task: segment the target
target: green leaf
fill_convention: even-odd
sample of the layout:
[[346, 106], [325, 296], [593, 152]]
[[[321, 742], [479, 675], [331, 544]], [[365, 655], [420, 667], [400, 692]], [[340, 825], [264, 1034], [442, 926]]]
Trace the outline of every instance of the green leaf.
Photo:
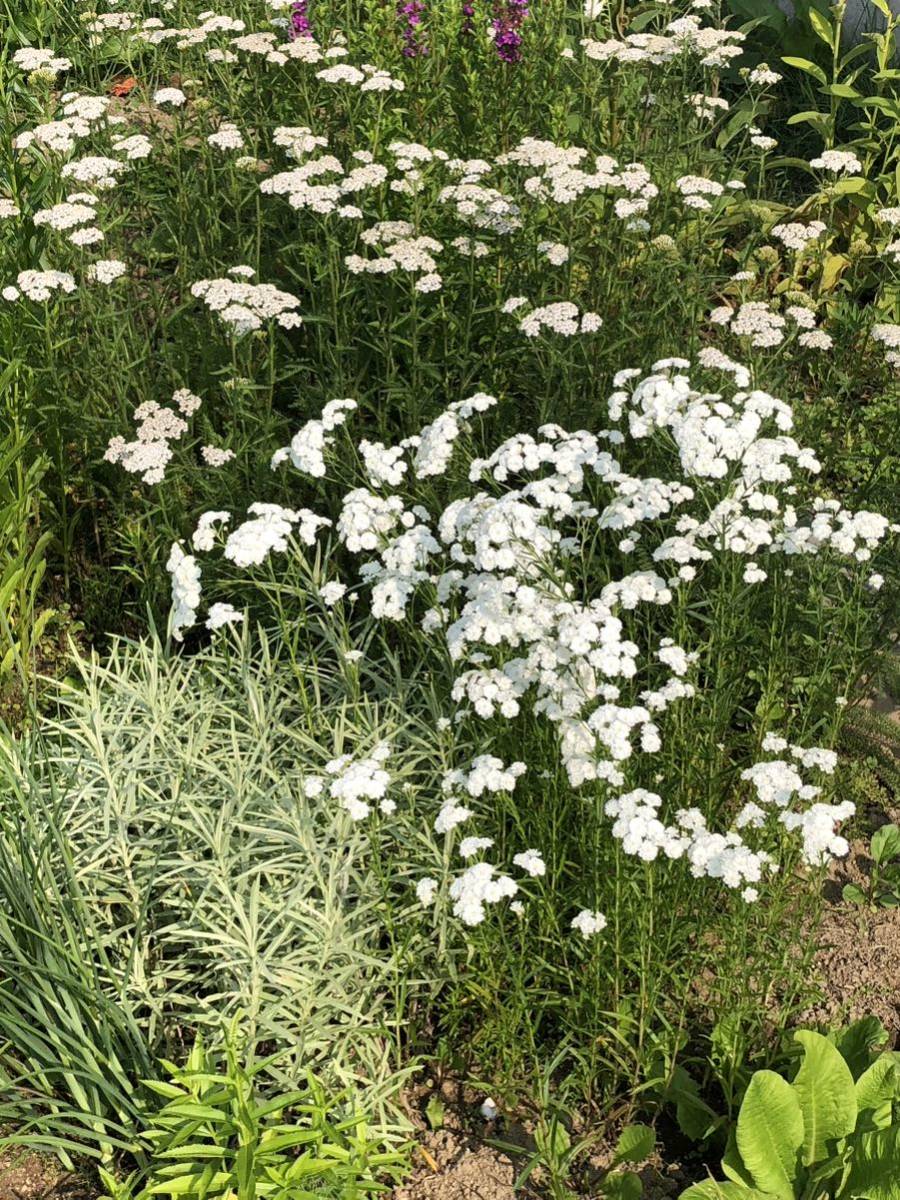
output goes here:
[[874, 199], [877, 193], [873, 184], [865, 178], [857, 176], [858, 177], [846, 177], [839, 180], [832, 186], [831, 190], [834, 195], [863, 195], [870, 199]]
[[840, 36], [839, 27], [831, 25], [825, 17], [814, 8], [810, 8], [808, 14], [809, 20], [813, 30], [816, 34], [829, 48], [834, 49]]
[[872, 836], [870, 846], [872, 857], [876, 863], [880, 865], [893, 859], [900, 857], [900, 828], [893, 824], [889, 824], [879, 828]]
[[792, 1200], [794, 1194], [793, 1183], [797, 1173], [799, 1152], [804, 1143], [804, 1123], [800, 1100], [794, 1088], [773, 1071], [761, 1070], [754, 1074], [745, 1094], [737, 1120], [736, 1141], [741, 1158], [756, 1187], [763, 1191]]
[[439, 1130], [443, 1125], [445, 1114], [445, 1105], [437, 1094], [433, 1094], [429, 1099], [426, 1105], [425, 1113], [429, 1126], [432, 1130]]
[[856, 884], [851, 883], [845, 885], [842, 890], [842, 896], [845, 901], [859, 905], [867, 903], [867, 897], [865, 892]]
[[884, 1127], [890, 1124], [892, 1115], [892, 1102], [896, 1099], [900, 1099], [900, 1074], [897, 1055], [890, 1053], [883, 1053], [856, 1081], [855, 1087], [858, 1115], [871, 1113], [872, 1123], [879, 1127]]
[[608, 1200], [640, 1200], [643, 1190], [642, 1181], [638, 1175], [630, 1171], [613, 1172], [605, 1177], [603, 1183], [603, 1196]]
[[724, 1175], [730, 1180], [749, 1188], [753, 1186], [753, 1180], [744, 1165], [737, 1147], [735, 1130], [733, 1126], [729, 1131], [726, 1148], [721, 1160], [721, 1168]]
[[833, 1039], [840, 1053], [847, 1063], [854, 1078], [858, 1079], [870, 1064], [873, 1048], [880, 1046], [887, 1040], [888, 1034], [880, 1020], [872, 1015], [857, 1020], [835, 1034]]
[[814, 77], [823, 85], [827, 85], [827, 77], [821, 68], [809, 60], [804, 58], [789, 56], [785, 56], [781, 59], [785, 64], [792, 66]]
[[717, 1127], [721, 1119], [707, 1103], [701, 1099], [697, 1083], [682, 1066], [676, 1065], [665, 1093], [665, 1100], [675, 1104], [677, 1122], [682, 1133], [692, 1141], [704, 1140]]
[[651, 1128], [642, 1124], [633, 1124], [624, 1128], [617, 1142], [613, 1160], [613, 1164], [628, 1163], [640, 1163], [652, 1153], [655, 1145], [655, 1134]]
[[900, 1124], [865, 1135], [857, 1141], [850, 1172], [841, 1194], [854, 1200], [900, 1200], [900, 1172], [897, 1167], [900, 1162]]
[[853, 1077], [847, 1064], [835, 1046], [825, 1037], [812, 1031], [805, 1030], [795, 1033], [795, 1039], [804, 1049], [803, 1061], [792, 1086], [799, 1102], [804, 1128], [802, 1162], [808, 1166], [826, 1159], [833, 1150], [832, 1143], [853, 1131], [856, 1122], [857, 1106]]
[[732, 1182], [721, 1182], [710, 1180], [692, 1186], [682, 1193], [679, 1200], [769, 1200], [770, 1194]]
[[838, 83], [832, 84], [825, 84], [821, 90], [824, 94], [846, 99], [856, 100], [861, 98], [861, 93], [849, 85]]

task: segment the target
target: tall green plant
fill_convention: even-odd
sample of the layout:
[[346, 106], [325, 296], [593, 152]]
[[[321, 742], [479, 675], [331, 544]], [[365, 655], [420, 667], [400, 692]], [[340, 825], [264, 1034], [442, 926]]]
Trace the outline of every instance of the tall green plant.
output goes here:
[[32, 654], [48, 624], [55, 614], [53, 608], [41, 608], [40, 591], [46, 572], [50, 531], [39, 531], [41, 481], [47, 468], [46, 459], [30, 450], [28, 435], [20, 420], [20, 362], [11, 362], [0, 375], [0, 397], [4, 410], [6, 428], [0, 434], [0, 683], [18, 667], [28, 674]]
[[[128, 1001], [126, 989], [114, 986], [105, 940], [70, 857], [61, 803], [55, 789], [42, 788], [21, 756], [17, 771], [4, 773], [0, 806], [0, 1127], [14, 1130], [4, 1140], [55, 1150], [63, 1156], [78, 1152], [107, 1158], [115, 1148], [133, 1150], [138, 1107], [139, 1080], [155, 1073], [138, 1014]], [[0, 764], [6, 754], [0, 739]]]

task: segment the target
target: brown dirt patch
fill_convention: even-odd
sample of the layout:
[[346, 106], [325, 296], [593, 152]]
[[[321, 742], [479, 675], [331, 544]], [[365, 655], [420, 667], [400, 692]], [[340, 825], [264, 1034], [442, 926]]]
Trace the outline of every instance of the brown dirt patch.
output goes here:
[[854, 883], [864, 888], [868, 886], [871, 867], [867, 839], [853, 841], [848, 858], [834, 864], [826, 889], [828, 904], [817, 938], [821, 946], [814, 961], [823, 996], [801, 1020], [834, 1024], [874, 1015], [882, 1022], [895, 1042], [900, 1036], [900, 909], [859, 906], [843, 900], [841, 893], [844, 884]]
[[[518, 1119], [511, 1114], [502, 1114], [494, 1121], [485, 1121], [478, 1109], [485, 1096], [459, 1081], [446, 1079], [441, 1083], [426, 1080], [410, 1089], [406, 1096], [407, 1114], [418, 1129], [413, 1174], [391, 1193], [392, 1200], [544, 1200], [550, 1193], [539, 1167], [517, 1192], [513, 1184], [527, 1164], [535, 1146], [528, 1118]], [[698, 1176], [686, 1173], [676, 1162], [666, 1165], [657, 1151], [643, 1164], [634, 1167], [644, 1186], [644, 1200], [672, 1200]], [[601, 1194], [603, 1177], [610, 1166], [615, 1138], [599, 1140], [587, 1159], [578, 1165], [577, 1178], [569, 1181], [573, 1197], [593, 1198]], [[430, 1101], [438, 1100], [442, 1109], [440, 1129], [430, 1129], [425, 1113]], [[586, 1130], [579, 1126], [575, 1136], [583, 1136]], [[510, 1148], [504, 1151], [494, 1142]]]
[[502, 1152], [486, 1145], [468, 1144], [467, 1139], [450, 1130], [439, 1130], [424, 1136], [417, 1157], [421, 1164], [409, 1180], [393, 1191], [393, 1200], [516, 1200], [513, 1185], [517, 1171], [511, 1159]]
[[81, 1174], [68, 1171], [52, 1155], [40, 1154], [24, 1149], [11, 1148], [0, 1153], [0, 1200], [95, 1200], [98, 1191]]

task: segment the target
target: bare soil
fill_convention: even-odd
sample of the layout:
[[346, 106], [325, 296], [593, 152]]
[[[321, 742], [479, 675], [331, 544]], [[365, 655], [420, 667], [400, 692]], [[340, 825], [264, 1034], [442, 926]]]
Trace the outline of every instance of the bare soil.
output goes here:
[[900, 908], [876, 908], [856, 905], [843, 900], [841, 893], [846, 883], [853, 883], [865, 889], [868, 885], [872, 864], [868, 854], [868, 839], [852, 842], [849, 856], [833, 866], [826, 890], [828, 904], [818, 936], [821, 946], [814, 961], [823, 997], [807, 1014], [811, 1022], [840, 1023], [872, 1014], [881, 1020], [895, 1043], [900, 1037]]
[[83, 1175], [67, 1171], [54, 1156], [36, 1153], [22, 1149], [10, 1149], [0, 1153], [0, 1200], [95, 1200], [96, 1190]]
[[[513, 1184], [528, 1163], [534, 1144], [528, 1125], [502, 1115], [488, 1122], [478, 1112], [484, 1096], [452, 1080], [439, 1085], [427, 1080], [408, 1094], [408, 1114], [418, 1130], [414, 1173], [392, 1192], [392, 1200], [540, 1200], [549, 1195], [546, 1180], [537, 1169], [517, 1192]], [[656, 1152], [646, 1162], [633, 1168], [642, 1180], [645, 1200], [670, 1200], [696, 1179], [674, 1164], [665, 1165]], [[587, 1164], [582, 1187], [576, 1193], [586, 1198], [595, 1196], [612, 1157], [612, 1143], [599, 1142]], [[440, 1128], [431, 1130], [424, 1114], [429, 1097], [436, 1097], [444, 1106]], [[493, 1143], [515, 1148], [508, 1151]]]

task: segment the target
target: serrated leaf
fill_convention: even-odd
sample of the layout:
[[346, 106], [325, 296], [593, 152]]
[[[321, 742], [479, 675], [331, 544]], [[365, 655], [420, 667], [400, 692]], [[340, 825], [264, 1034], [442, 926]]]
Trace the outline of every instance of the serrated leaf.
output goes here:
[[810, 1166], [828, 1157], [833, 1151], [833, 1143], [853, 1131], [856, 1123], [857, 1105], [853, 1077], [847, 1064], [835, 1046], [825, 1037], [813, 1031], [803, 1030], [795, 1033], [795, 1040], [803, 1047], [804, 1057], [792, 1087], [798, 1099], [804, 1127], [802, 1160], [805, 1165]]
[[773, 1071], [763, 1070], [754, 1073], [743, 1100], [736, 1125], [736, 1144], [744, 1165], [758, 1189], [791, 1200], [794, 1194], [793, 1181], [796, 1177], [801, 1147], [804, 1143], [804, 1123], [799, 1096], [794, 1088]]

